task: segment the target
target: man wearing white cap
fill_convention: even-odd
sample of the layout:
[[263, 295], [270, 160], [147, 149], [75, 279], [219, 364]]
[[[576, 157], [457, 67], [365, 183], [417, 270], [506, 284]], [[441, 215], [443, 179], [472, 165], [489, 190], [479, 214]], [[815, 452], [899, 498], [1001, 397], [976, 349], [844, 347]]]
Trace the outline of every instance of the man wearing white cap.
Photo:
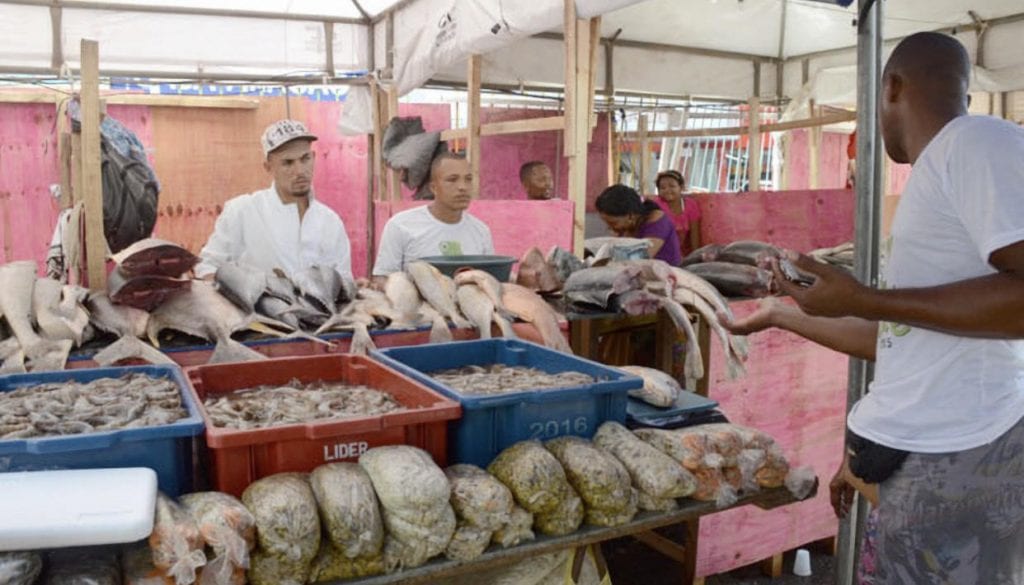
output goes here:
[[317, 139], [302, 123], [292, 120], [281, 120], [266, 128], [261, 140], [264, 157], [264, 169], [274, 178], [270, 188], [233, 198], [226, 203], [210, 238], [200, 253], [202, 262], [196, 268], [197, 277], [211, 276], [222, 263], [233, 262], [249, 268], [265, 271], [279, 268], [291, 277], [314, 265], [331, 265], [342, 275], [351, 278], [350, 243], [341, 220], [335, 212], [315, 199], [312, 189], [314, 157], [310, 144]]

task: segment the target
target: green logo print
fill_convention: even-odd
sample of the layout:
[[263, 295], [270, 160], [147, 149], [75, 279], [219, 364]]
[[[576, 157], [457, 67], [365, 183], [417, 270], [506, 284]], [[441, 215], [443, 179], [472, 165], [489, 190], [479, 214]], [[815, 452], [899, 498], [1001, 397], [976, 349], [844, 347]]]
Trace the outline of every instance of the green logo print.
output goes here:
[[440, 251], [443, 256], [459, 256], [463, 255], [461, 244], [459, 241], [445, 241], [440, 243]]

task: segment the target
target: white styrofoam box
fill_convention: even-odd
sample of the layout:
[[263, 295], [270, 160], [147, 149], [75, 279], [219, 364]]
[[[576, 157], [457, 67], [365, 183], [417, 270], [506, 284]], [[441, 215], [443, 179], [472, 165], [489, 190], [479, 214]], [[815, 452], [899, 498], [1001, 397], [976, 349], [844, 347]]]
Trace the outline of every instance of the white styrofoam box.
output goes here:
[[149, 536], [153, 527], [158, 477], [153, 470], [146, 468], [103, 469], [42, 471], [0, 473], [0, 551], [29, 550], [135, 542]]

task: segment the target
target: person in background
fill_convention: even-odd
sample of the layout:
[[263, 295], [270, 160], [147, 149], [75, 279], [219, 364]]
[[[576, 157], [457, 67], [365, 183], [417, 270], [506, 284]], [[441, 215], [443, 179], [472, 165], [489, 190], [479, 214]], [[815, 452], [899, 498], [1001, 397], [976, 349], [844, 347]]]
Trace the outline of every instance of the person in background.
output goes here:
[[315, 199], [312, 187], [315, 157], [310, 144], [317, 139], [300, 121], [281, 120], [266, 128], [261, 140], [265, 170], [274, 180], [267, 189], [235, 197], [227, 202], [215, 225], [214, 231], [200, 253], [201, 262], [194, 271], [199, 278], [211, 278], [221, 264], [233, 262], [249, 268], [267, 272], [279, 268], [291, 277], [314, 265], [331, 265], [343, 276], [352, 278], [350, 243], [340, 217], [331, 209]]
[[489, 227], [466, 211], [473, 199], [471, 167], [463, 155], [446, 152], [434, 158], [430, 171], [429, 188], [434, 197], [429, 204], [400, 212], [389, 219], [383, 230], [376, 260], [372, 273], [377, 282], [391, 273], [403, 270], [408, 263], [429, 256], [490, 255], [495, 251]]
[[635, 189], [619, 184], [608, 187], [598, 196], [595, 205], [602, 219], [616, 236], [648, 239], [651, 243], [649, 254], [651, 258], [662, 260], [673, 266], [678, 266], [682, 258], [677, 232], [672, 222], [655, 202], [643, 199]]
[[673, 170], [668, 170], [658, 174], [656, 180], [658, 195], [654, 200], [665, 214], [669, 217], [675, 227], [681, 247], [681, 254], [684, 256], [701, 246], [701, 233], [700, 226], [701, 212], [698, 202], [693, 197], [684, 197], [685, 180], [680, 172]]
[[520, 169], [520, 180], [527, 195], [527, 198], [531, 200], [547, 200], [553, 198], [553, 177], [551, 169], [544, 162], [538, 161], [531, 161], [522, 165]]

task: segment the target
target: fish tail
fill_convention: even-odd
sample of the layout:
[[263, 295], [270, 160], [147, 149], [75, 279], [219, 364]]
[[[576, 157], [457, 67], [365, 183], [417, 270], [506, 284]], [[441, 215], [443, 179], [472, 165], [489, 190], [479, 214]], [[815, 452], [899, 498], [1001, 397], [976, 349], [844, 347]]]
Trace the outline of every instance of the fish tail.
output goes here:
[[505, 318], [497, 312], [495, 312], [493, 317], [494, 321], [498, 326], [501, 332], [501, 336], [507, 338], [517, 338], [517, 336], [510, 321]]

